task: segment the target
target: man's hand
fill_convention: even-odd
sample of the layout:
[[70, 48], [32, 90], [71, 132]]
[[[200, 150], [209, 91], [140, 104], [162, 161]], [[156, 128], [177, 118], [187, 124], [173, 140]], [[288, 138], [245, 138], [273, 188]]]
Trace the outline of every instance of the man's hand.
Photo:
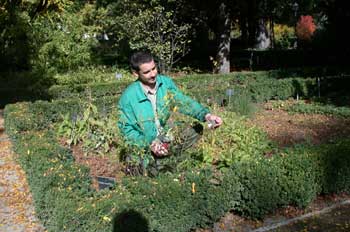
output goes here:
[[221, 118], [218, 116], [210, 114], [207, 114], [205, 117], [205, 119], [208, 124], [209, 128], [213, 129], [218, 127], [222, 125], [223, 122]]
[[162, 143], [162, 142], [158, 140], [154, 140], [151, 144], [151, 150], [155, 156], [160, 157], [168, 155], [169, 150], [168, 152], [169, 144], [167, 143]]

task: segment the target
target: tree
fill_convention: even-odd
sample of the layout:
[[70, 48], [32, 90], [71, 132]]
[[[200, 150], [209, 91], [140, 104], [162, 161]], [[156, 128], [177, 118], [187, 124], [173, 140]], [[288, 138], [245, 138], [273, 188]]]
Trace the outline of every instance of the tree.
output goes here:
[[42, 15], [46, 15], [43, 17], [48, 17], [53, 12], [61, 12], [66, 7], [72, 5], [72, 1], [66, 0], [40, 0], [36, 1], [14, 0], [6, 0], [1, 2], [0, 9], [0, 34], [1, 32], [0, 45], [1, 49], [0, 56], [1, 63], [3, 64], [2, 69], [4, 71], [15, 71], [28, 70], [32, 69], [32, 63], [37, 60], [37, 53], [43, 43], [39, 43], [46, 34], [39, 34], [35, 27], [37, 23], [37, 18]]
[[[218, 0], [206, 1], [193, 0], [186, 3], [191, 5], [187, 7], [192, 10], [186, 13], [192, 17], [188, 17], [190, 22], [194, 29], [194, 36], [197, 36], [195, 39], [198, 40], [198, 32], [202, 32], [200, 33], [207, 38], [199, 38], [200, 40], [196, 42], [202, 55], [203, 50], [207, 49], [206, 57], [216, 57], [212, 61], [214, 64], [214, 72], [222, 73], [226, 73], [230, 72], [230, 59], [231, 41], [232, 19], [232, 10], [235, 9], [235, 1]], [[215, 51], [210, 50], [212, 41], [215, 41]], [[204, 42], [204, 45], [198, 45], [199, 41]], [[194, 14], [197, 17], [193, 17]]]
[[52, 14], [49, 16], [38, 16], [31, 26], [35, 29], [37, 43], [41, 45], [38, 50], [36, 63], [34, 65], [57, 72], [64, 72], [77, 69], [77, 68], [90, 65], [94, 62], [93, 58], [92, 48], [98, 44], [97, 36], [100, 32], [100, 29], [94, 24], [89, 24], [88, 17], [94, 9], [93, 5], [84, 4], [81, 9], [61, 12], [58, 14]]
[[301, 16], [296, 26], [296, 34], [298, 38], [299, 39], [305, 41], [311, 41], [313, 35], [316, 29], [316, 26], [313, 20], [313, 17], [309, 15], [305, 15], [307, 16]]
[[225, 2], [221, 2], [219, 6], [219, 22], [218, 26], [219, 30], [219, 40], [218, 44], [217, 63], [217, 72], [222, 74], [229, 73], [230, 71], [230, 58], [231, 30], [231, 19], [230, 14], [227, 8], [228, 7], [226, 3]]
[[111, 34], [115, 43], [115, 47], [120, 44], [126, 42], [131, 50], [147, 49], [152, 52], [158, 59], [159, 67], [162, 72], [169, 72], [178, 61], [188, 53], [190, 40], [189, 38], [191, 25], [182, 21], [178, 17], [178, 4], [173, 1], [165, 1], [155, 0], [150, 2], [148, 6], [141, 1], [128, 1], [124, 0], [117, 3], [111, 3], [106, 6], [108, 10], [106, 17], [108, 17], [105, 27], [107, 31]]

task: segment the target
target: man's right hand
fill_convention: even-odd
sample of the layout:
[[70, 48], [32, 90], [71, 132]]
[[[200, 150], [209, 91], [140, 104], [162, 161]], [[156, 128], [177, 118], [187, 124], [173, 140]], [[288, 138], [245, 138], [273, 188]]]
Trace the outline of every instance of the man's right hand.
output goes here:
[[168, 144], [165, 144], [158, 140], [154, 140], [151, 144], [151, 150], [155, 156], [160, 157], [168, 155]]
[[208, 123], [208, 125], [210, 129], [214, 129], [219, 127], [221, 126], [223, 122], [221, 118], [219, 116], [213, 115], [209, 113], [205, 117], [205, 119]]

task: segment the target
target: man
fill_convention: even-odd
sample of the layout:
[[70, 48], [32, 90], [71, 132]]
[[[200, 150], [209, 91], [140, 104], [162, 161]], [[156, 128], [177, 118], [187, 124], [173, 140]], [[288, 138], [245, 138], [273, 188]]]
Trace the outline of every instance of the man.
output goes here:
[[215, 115], [210, 114], [209, 110], [180, 91], [169, 77], [158, 74], [157, 67], [152, 55], [146, 52], [141, 51], [133, 54], [130, 59], [130, 63], [133, 75], [137, 77], [136, 81], [129, 85], [122, 95], [118, 103], [119, 117], [118, 126], [127, 143], [141, 148], [150, 149], [154, 157], [159, 157], [167, 155], [169, 150], [168, 146], [164, 146], [161, 141], [157, 138], [162, 132], [170, 115], [171, 111], [174, 107], [178, 108], [179, 112], [190, 116], [200, 121], [213, 124], [214, 129], [222, 124], [222, 119]]

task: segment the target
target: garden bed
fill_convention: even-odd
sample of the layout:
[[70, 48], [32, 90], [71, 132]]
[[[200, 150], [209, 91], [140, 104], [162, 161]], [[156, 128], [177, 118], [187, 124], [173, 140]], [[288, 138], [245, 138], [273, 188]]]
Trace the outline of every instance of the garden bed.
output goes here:
[[350, 119], [348, 118], [334, 116], [332, 115], [297, 113], [292, 114], [285, 110], [285, 107], [295, 103], [295, 101], [287, 101], [276, 104], [270, 102], [262, 105], [262, 109], [248, 122], [263, 129], [268, 135], [271, 140], [275, 142], [281, 147], [291, 146], [300, 143], [308, 142], [317, 145], [329, 142], [337, 138], [346, 137], [350, 137]]
[[[277, 103], [272, 101], [261, 105], [260, 104], [260, 109], [251, 119], [247, 120], [247, 124], [251, 126], [257, 126], [267, 133], [268, 137], [281, 148], [285, 147], [289, 147], [297, 144], [306, 143], [317, 145], [324, 143], [328, 143], [339, 138], [350, 137], [350, 118], [339, 117], [330, 115], [315, 114], [295, 113], [291, 114], [284, 108], [296, 103], [294, 101], [280, 101]], [[78, 163], [89, 167], [91, 176], [93, 177], [102, 176], [115, 178], [119, 181], [123, 175], [124, 177], [123, 171], [125, 167], [119, 160], [113, 160], [108, 156], [103, 156], [96, 154], [86, 154], [80, 145], [71, 146], [72, 153]], [[62, 146], [65, 141], [61, 141]]]
[[[213, 112], [223, 117], [225, 125], [216, 130], [210, 130], [205, 127], [203, 135], [195, 147], [184, 154], [184, 158], [172, 173], [162, 174], [154, 178], [120, 176], [121, 182], [109, 191], [95, 191], [91, 186], [92, 177], [122, 173], [123, 167], [118, 158], [124, 147], [115, 123], [117, 119], [112, 111], [117, 100], [113, 97], [82, 104], [77, 99], [47, 102], [21, 103], [5, 107], [6, 129], [14, 143], [21, 164], [26, 171], [36, 204], [37, 211], [49, 230], [60, 231], [68, 229], [79, 231], [109, 231], [113, 227], [125, 222], [118, 220], [124, 216], [140, 216], [150, 231], [170, 231], [174, 228], [184, 232], [199, 228], [210, 228], [229, 211], [246, 218], [261, 218], [281, 208], [295, 206], [299, 209], [307, 207], [321, 194], [348, 192], [350, 188], [349, 175], [349, 139], [345, 139], [348, 122], [336, 123], [344, 131], [344, 135], [337, 132], [324, 141], [325, 134], [332, 131], [310, 133], [319, 140], [311, 141], [309, 132], [301, 135], [299, 130], [309, 129], [313, 132], [317, 124], [320, 129], [325, 122], [346, 118], [349, 114], [349, 108], [303, 106], [295, 107], [294, 111], [284, 107], [287, 102], [271, 102], [272, 106], [267, 105], [250, 121], [230, 111], [232, 107], [221, 108], [215, 105], [211, 106]], [[69, 140], [78, 142], [64, 147], [58, 142], [65, 133]], [[105, 144], [98, 149], [99, 156], [85, 153], [81, 148], [96, 150], [96, 144]], [[286, 129], [298, 132], [296, 137], [291, 133], [283, 137], [272, 136], [280, 131], [285, 133]], [[289, 97], [295, 92], [292, 88], [279, 99]], [[280, 117], [296, 117], [302, 115], [300, 119], [293, 118], [279, 121]], [[316, 115], [320, 121], [313, 118], [306, 119], [305, 115]], [[271, 92], [265, 96], [278, 96], [279, 91]], [[305, 126], [305, 122], [313, 122], [311, 129]], [[291, 116], [284, 111], [300, 113]], [[341, 140], [329, 141], [341, 135]], [[80, 132], [80, 138], [76, 137], [76, 132]], [[321, 144], [313, 147], [312, 142]], [[265, 97], [255, 97], [254, 99], [265, 99]], [[299, 146], [290, 146], [299, 143], [304, 143]], [[89, 142], [80, 146], [81, 141]], [[134, 225], [136, 220], [132, 220], [130, 225]], [[329, 113], [338, 117], [329, 117]], [[287, 89], [279, 86], [281, 90]]]
[[92, 178], [92, 187], [97, 190], [101, 190], [102, 188], [98, 182], [100, 177], [113, 179], [113, 182], [120, 182], [124, 174], [124, 170], [125, 168], [123, 164], [117, 160], [113, 160], [109, 157], [105, 157], [100, 155], [89, 155], [85, 154], [85, 153], [80, 145], [76, 145], [71, 147], [72, 151], [72, 155], [73, 155], [77, 163], [88, 167], [90, 175]]

